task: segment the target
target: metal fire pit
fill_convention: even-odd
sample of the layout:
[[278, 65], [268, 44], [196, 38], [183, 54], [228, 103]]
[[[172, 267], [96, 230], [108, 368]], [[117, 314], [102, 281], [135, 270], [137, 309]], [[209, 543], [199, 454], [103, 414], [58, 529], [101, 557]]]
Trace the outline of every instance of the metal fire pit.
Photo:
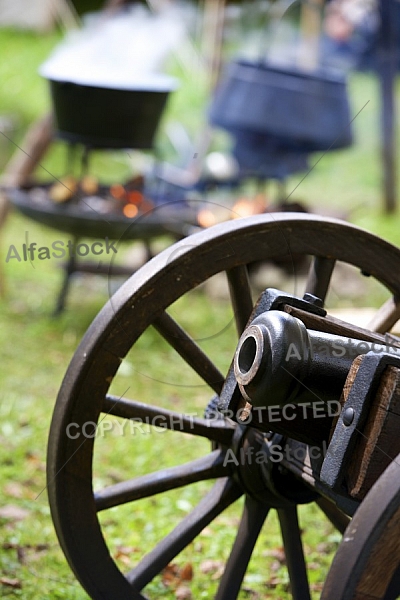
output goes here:
[[[76, 237], [98, 238], [107, 236], [111, 239], [127, 241], [136, 239], [145, 240], [150, 240], [161, 235], [170, 234], [179, 238], [188, 234], [191, 225], [196, 223], [196, 211], [183, 202], [169, 202], [161, 203], [144, 212], [139, 212], [134, 219], [125, 217], [116, 200], [104, 198], [109, 188], [102, 186], [99, 190], [99, 196], [75, 197], [72, 201], [62, 204], [56, 204], [48, 198], [49, 184], [41, 186], [31, 186], [24, 188], [8, 190], [8, 197], [15, 207], [25, 216], [45, 225]], [[98, 200], [103, 201], [103, 211], [99, 207]], [[107, 202], [109, 210], [104, 210]]]
[[[169, 201], [165, 199], [157, 204], [146, 203], [143, 210], [139, 210], [134, 218], [126, 217], [122, 211], [122, 204], [110, 196], [108, 187], [101, 185], [96, 196], [85, 196], [78, 193], [68, 202], [56, 205], [48, 196], [51, 185], [47, 184], [26, 187], [18, 189], [14, 188], [8, 190], [8, 197], [13, 205], [23, 214], [37, 222], [72, 236], [75, 247], [81, 238], [118, 240], [118, 243], [138, 240], [144, 243], [146, 250], [146, 261], [152, 257], [150, 241], [158, 237], [168, 235], [175, 241], [183, 238], [191, 232], [197, 223], [197, 210], [183, 201]], [[62, 312], [65, 306], [71, 276], [77, 272], [104, 274], [108, 276], [130, 276], [135, 270], [127, 266], [115, 265], [111, 266], [79, 259], [72, 255], [64, 265], [64, 278], [56, 304], [55, 314]]]

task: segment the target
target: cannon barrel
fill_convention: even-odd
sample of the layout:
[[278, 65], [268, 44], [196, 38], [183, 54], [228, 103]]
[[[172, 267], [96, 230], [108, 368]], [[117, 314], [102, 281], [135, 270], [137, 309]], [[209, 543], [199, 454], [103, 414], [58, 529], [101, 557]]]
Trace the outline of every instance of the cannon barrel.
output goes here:
[[261, 407], [308, 401], [339, 399], [348, 373], [352, 363], [356, 356], [370, 352], [381, 354], [387, 352], [400, 356], [400, 350], [388, 344], [384, 345], [307, 329], [301, 320], [282, 311], [272, 310], [263, 313], [254, 319], [242, 334], [237, 347], [234, 360], [234, 373], [243, 397], [254, 406]]

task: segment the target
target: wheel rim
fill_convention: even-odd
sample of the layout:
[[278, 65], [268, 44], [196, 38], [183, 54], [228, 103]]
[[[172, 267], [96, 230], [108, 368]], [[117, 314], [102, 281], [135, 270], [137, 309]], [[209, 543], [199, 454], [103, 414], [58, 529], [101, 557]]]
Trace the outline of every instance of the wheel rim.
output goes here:
[[396, 583], [396, 589], [387, 589], [390, 582], [397, 574], [400, 552], [400, 539], [398, 533], [400, 525], [400, 484], [398, 474], [400, 456], [396, 457], [371, 489], [357, 511], [345, 533], [343, 541], [334, 558], [324, 589], [321, 600], [337, 597], [347, 600], [375, 599], [383, 597], [388, 600], [399, 597], [398, 579]]
[[[93, 598], [117, 597], [122, 599], [143, 598], [140, 592], [143, 586], [209, 523], [242, 494], [243, 490], [229, 472], [221, 466], [221, 450], [196, 464], [191, 463], [183, 473], [185, 484], [196, 480], [190, 473], [197, 468], [198, 478], [219, 478], [213, 489], [175, 532], [141, 563], [134, 573], [125, 579], [111, 557], [98, 519], [92, 484], [94, 439], [70, 439], [66, 434], [68, 425], [75, 422], [80, 430], [86, 422], [98, 423], [103, 411], [124, 416], [125, 403], [117, 398], [104, 399], [123, 358], [145, 330], [153, 324], [197, 372], [215, 394], [220, 392], [224, 376], [195, 348], [164, 310], [191, 289], [220, 271], [227, 271], [238, 332], [242, 330], [249, 316], [252, 304], [245, 265], [266, 258], [304, 254], [316, 256], [309, 275], [307, 291], [325, 297], [335, 259], [349, 263], [370, 274], [396, 296], [400, 295], [399, 250], [361, 230], [334, 220], [322, 220], [314, 217], [285, 214], [252, 218], [226, 223], [195, 235], [175, 245], [173, 260], [169, 248], [146, 265], [123, 286], [101, 312], [90, 327], [72, 361], [60, 391], [52, 421], [48, 452], [48, 483], [51, 511], [61, 545], [79, 580]], [[239, 562], [245, 568], [269, 507], [247, 495], [241, 524], [216, 599], [235, 598], [245, 571], [238, 569]], [[294, 598], [309, 598], [297, 519], [293, 508], [287, 506], [279, 510]], [[229, 443], [230, 429], [220, 423], [206, 431], [207, 424], [198, 419], [186, 424], [187, 432], [208, 438], [221, 446]], [[153, 414], [149, 408], [137, 403], [128, 407], [127, 417]], [[344, 527], [340, 515], [325, 505], [323, 509], [340, 528]], [[237, 558], [243, 545], [248, 556], [242, 561]], [[168, 480], [176, 487], [176, 476], [170, 471]], [[295, 535], [285, 535], [292, 524]], [[134, 588], [127, 580], [135, 581]], [[397, 320], [393, 310], [392, 320]]]

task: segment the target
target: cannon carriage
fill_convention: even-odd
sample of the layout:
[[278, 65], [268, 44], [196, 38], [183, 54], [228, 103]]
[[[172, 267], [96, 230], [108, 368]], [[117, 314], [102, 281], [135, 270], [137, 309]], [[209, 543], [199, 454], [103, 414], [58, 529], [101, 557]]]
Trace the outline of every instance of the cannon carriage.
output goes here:
[[[161, 597], [160, 588], [152, 587], [161, 572], [228, 508], [243, 499], [242, 515], [228, 552], [223, 536], [214, 540], [226, 558], [222, 576], [215, 583], [206, 574], [203, 597], [230, 600], [240, 597], [246, 571], [259, 537], [268, 536], [268, 514], [277, 511], [290, 583], [290, 598], [305, 600], [312, 598], [297, 507], [312, 502], [343, 536], [324, 583], [321, 598], [327, 600], [376, 598], [388, 600], [399, 597], [400, 513], [399, 441], [397, 422], [399, 414], [400, 339], [389, 332], [399, 318], [400, 250], [374, 236], [341, 221], [291, 213], [276, 213], [222, 223], [178, 242], [143, 266], [116, 293], [92, 323], [71, 362], [60, 391], [53, 416], [48, 449], [48, 485], [51, 510], [60, 543], [74, 573], [91, 598], [125, 600]], [[330, 316], [328, 288], [337, 263], [353, 265], [355, 274], [377, 280], [388, 297], [366, 329]], [[219, 318], [205, 341], [212, 317], [196, 329], [183, 322], [178, 301], [219, 273], [226, 274], [236, 332]], [[249, 279], [248, 266], [255, 262], [289, 256], [307, 256], [310, 262], [307, 284], [300, 293], [267, 289], [257, 296]], [[167, 430], [163, 443], [173, 447], [175, 462], [165, 467], [158, 437], [142, 447], [143, 438], [83, 435], [89, 422], [95, 432], [107, 418], [146, 423], [150, 430]], [[133, 569], [117, 561], [108, 530], [120, 509], [128, 540], [133, 532], [143, 541], [154, 535], [154, 547], [143, 556], [135, 555]], [[124, 481], [106, 482], [97, 480], [97, 465], [121, 450], [129, 456], [130, 471]], [[191, 485], [202, 485], [182, 518], [177, 500]], [[142, 521], [142, 502], [154, 503], [155, 517], [151, 524]], [[146, 335], [156, 336], [160, 355], [157, 361], [145, 343]], [[224, 372], [213, 355], [221, 346], [226, 362]], [[223, 342], [222, 332], [231, 328], [230, 344]], [[147, 398], [154, 394], [151, 404], [140, 400], [145, 388]], [[147, 460], [146, 448], [155, 450], [151, 463]], [[185, 379], [183, 366], [197, 379]], [[195, 303], [189, 317], [196, 321]], [[199, 301], [211, 303], [206, 294]]]

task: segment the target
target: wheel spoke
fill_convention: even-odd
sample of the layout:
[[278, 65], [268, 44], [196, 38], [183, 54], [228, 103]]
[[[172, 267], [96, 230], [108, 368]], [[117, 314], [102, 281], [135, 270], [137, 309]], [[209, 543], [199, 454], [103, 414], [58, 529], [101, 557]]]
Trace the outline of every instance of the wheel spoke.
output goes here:
[[264, 522], [269, 511], [269, 507], [247, 496], [241, 520], [236, 538], [223, 575], [221, 579], [215, 600], [233, 600], [237, 597], [255, 545]]
[[319, 507], [325, 515], [338, 531], [343, 534], [351, 520], [352, 519], [339, 510], [333, 502], [321, 496], [316, 502]]
[[334, 259], [317, 256], [315, 256], [312, 261], [309, 271], [305, 292], [321, 298], [324, 303], [328, 291], [333, 270], [336, 262]]
[[132, 570], [128, 573], [127, 578], [136, 591], [140, 591], [158, 574], [165, 568], [174, 557], [178, 554], [214, 519], [231, 504], [241, 496], [242, 490], [229, 478], [223, 478], [217, 482], [209, 493], [205, 496], [191, 513], [185, 517], [173, 531], [166, 537]]
[[160, 334], [194, 370], [218, 395], [222, 388], [224, 378], [221, 372], [187, 333], [169, 314], [163, 311], [159, 317], [153, 321], [153, 325]]
[[392, 297], [383, 304], [374, 316], [370, 322], [367, 326], [367, 328], [375, 332], [380, 333], [384, 333], [389, 332], [396, 323], [400, 318], [400, 302], [396, 298]]
[[240, 336], [244, 330], [253, 309], [253, 303], [247, 267], [244, 264], [226, 271], [232, 304], [234, 312], [237, 331]]
[[288, 571], [291, 584], [291, 591], [293, 600], [311, 600], [310, 592], [305, 561], [297, 513], [297, 508], [294, 506], [281, 509], [278, 509], [278, 514], [282, 535]]
[[226, 476], [229, 474], [230, 468], [224, 465], [225, 453], [219, 450], [215, 450], [208, 455], [199, 459], [191, 461], [187, 463], [144, 475], [136, 478], [107, 487], [95, 493], [95, 501], [97, 510], [99, 511], [119, 505], [154, 495], [169, 490], [178, 488], [198, 481]]
[[193, 416], [184, 414], [139, 402], [139, 401], [117, 397], [112, 395], [107, 395], [104, 400], [102, 410], [105, 414], [121, 417], [130, 420], [139, 427], [143, 424], [148, 424], [154, 426], [200, 436], [225, 445], [229, 445], [235, 429], [234, 425], [229, 424], [224, 420], [198, 418]]

